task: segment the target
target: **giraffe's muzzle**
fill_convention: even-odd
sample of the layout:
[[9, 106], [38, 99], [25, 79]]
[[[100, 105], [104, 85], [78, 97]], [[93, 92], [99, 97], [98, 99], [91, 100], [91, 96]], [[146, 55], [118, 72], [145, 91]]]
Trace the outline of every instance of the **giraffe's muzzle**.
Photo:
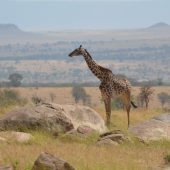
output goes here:
[[67, 56], [72, 57], [72, 53], [74, 52], [72, 52]]

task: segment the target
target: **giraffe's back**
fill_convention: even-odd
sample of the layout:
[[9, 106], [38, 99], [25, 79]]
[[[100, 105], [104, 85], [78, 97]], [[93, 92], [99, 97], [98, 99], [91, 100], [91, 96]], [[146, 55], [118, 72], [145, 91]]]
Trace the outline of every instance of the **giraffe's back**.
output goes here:
[[118, 96], [120, 96], [127, 93], [130, 93], [131, 89], [131, 85], [129, 81], [127, 79], [123, 79], [115, 76], [111, 76], [113, 77], [109, 80], [111, 81], [102, 82], [99, 88], [100, 88], [101, 92], [108, 96], [112, 96], [111, 97], [115, 95]]
[[127, 79], [123, 79], [115, 77], [112, 79], [112, 84], [111, 82], [112, 88], [112, 93], [118, 95], [124, 94], [125, 93], [130, 92], [131, 88], [131, 84], [130, 83]]

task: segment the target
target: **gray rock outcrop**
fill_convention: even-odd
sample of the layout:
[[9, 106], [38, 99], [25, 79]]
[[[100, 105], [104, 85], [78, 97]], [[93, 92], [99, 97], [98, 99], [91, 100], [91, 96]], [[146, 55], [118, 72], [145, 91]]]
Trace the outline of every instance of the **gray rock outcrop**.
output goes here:
[[169, 140], [170, 138], [170, 113], [165, 113], [167, 114], [162, 114], [158, 116], [153, 117], [153, 118], [142, 123], [141, 123], [129, 128], [129, 131], [135, 135], [140, 139], [144, 141], [156, 140], [165, 139]]
[[65, 131], [63, 132], [73, 129], [73, 125], [69, 119], [65, 116], [64, 112], [61, 108], [57, 107], [58, 108], [53, 108], [52, 106], [42, 105], [38, 105], [40, 106], [27, 107], [21, 108], [17, 110], [12, 111], [0, 119], [0, 130], [11, 130], [20, 131], [33, 130], [37, 130], [39, 129], [44, 130], [55, 133], [58, 132]]
[[115, 130], [115, 131], [108, 132], [101, 134], [99, 140], [97, 141], [97, 145], [100, 146], [104, 146], [102, 145], [109, 146], [113, 146], [113, 145], [117, 146], [119, 144], [123, 143], [125, 141], [131, 142], [131, 141], [123, 132], [119, 130]]
[[35, 162], [33, 167], [32, 170], [75, 170], [69, 163], [59, 158], [55, 157], [52, 155], [48, 153], [41, 153]]
[[0, 118], [0, 129], [1, 131], [8, 130], [19, 131], [36, 130], [40, 129], [41, 130], [45, 130], [56, 134], [60, 132], [67, 132], [73, 129], [75, 129], [79, 128], [80, 131], [88, 131], [91, 129], [93, 129], [101, 133], [106, 131], [107, 129], [104, 121], [97, 112], [90, 108], [85, 106], [73, 105], [62, 105], [51, 103], [43, 103], [43, 104], [36, 106], [32, 106], [20, 108], [9, 113]]
[[98, 113], [94, 110], [89, 107], [85, 106], [75, 105], [62, 105], [62, 107], [65, 112], [66, 116], [70, 119], [73, 124], [75, 129], [79, 128], [81, 126], [85, 126], [95, 130], [99, 132], [99, 133], [103, 133], [107, 131], [107, 126], [106, 128], [105, 123], [104, 121]]

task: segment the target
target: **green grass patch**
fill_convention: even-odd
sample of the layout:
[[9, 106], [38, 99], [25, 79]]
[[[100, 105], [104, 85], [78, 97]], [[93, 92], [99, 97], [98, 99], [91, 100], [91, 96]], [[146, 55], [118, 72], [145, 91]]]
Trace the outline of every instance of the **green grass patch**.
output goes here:
[[170, 154], [169, 154], [165, 156], [164, 155], [164, 159], [166, 164], [170, 164]]
[[63, 142], [68, 143], [82, 143], [88, 145], [95, 143], [99, 138], [99, 134], [97, 133], [92, 133], [88, 135], [78, 134], [78, 133], [76, 134], [64, 134], [60, 135], [58, 139]]

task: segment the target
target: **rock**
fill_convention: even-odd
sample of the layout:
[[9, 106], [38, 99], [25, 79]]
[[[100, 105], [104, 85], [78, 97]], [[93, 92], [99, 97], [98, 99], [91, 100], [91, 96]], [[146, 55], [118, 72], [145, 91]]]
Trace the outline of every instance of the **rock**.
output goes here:
[[30, 133], [19, 132], [11, 131], [6, 131], [4, 132], [0, 132], [0, 140], [2, 135], [3, 138], [4, 140], [5, 141], [9, 142], [16, 141], [20, 143], [25, 143], [30, 141], [33, 137]]
[[145, 142], [152, 140], [156, 140], [165, 139], [169, 140], [170, 138], [170, 113], [166, 113], [168, 114], [164, 114], [154, 117], [153, 118], [142, 123], [138, 124], [135, 126], [129, 128], [129, 131], [135, 135], [141, 140]]
[[85, 106], [75, 105], [62, 105], [62, 107], [65, 112], [67, 116], [71, 121], [73, 124], [75, 129], [79, 128], [78, 127], [83, 125], [84, 126], [90, 127], [90, 128], [95, 130], [99, 132], [99, 133], [103, 133], [107, 131], [107, 126], [106, 128], [105, 123], [104, 121], [98, 113], [94, 110], [89, 107]]
[[107, 132], [100, 135], [100, 137], [99, 141], [107, 140], [105, 141], [109, 140], [113, 141], [115, 143], [119, 144], [126, 140], [127, 141], [129, 141], [128, 137], [125, 136], [122, 131], [118, 130], [114, 130], [116, 131]]
[[0, 167], [0, 170], [12, 170], [14, 169], [10, 166], [6, 166], [4, 167]]
[[114, 134], [122, 134], [124, 133], [120, 130], [115, 130], [113, 131], [108, 131], [104, 133], [100, 134], [101, 139], [102, 138], [109, 135]]
[[90, 108], [85, 106], [73, 105], [62, 105], [51, 103], [43, 103], [43, 104], [36, 106], [28, 107], [24, 107], [14, 111], [10, 112], [0, 119], [0, 130], [14, 130], [18, 131], [35, 130], [39, 129], [49, 131], [47, 132], [52, 132], [53, 134], [57, 134], [60, 132], [67, 132], [73, 129], [77, 129], [78, 128], [80, 132], [90, 131], [84, 127], [88, 127], [97, 131], [100, 133], [107, 131], [107, 128], [104, 121], [97, 112]]
[[26, 107], [20, 108], [16, 110], [10, 112], [0, 119], [0, 129], [3, 130], [13, 130], [20, 131], [35, 130], [39, 130], [37, 129], [43, 130], [54, 133], [63, 132], [69, 131], [69, 130], [73, 129], [73, 125], [70, 120], [66, 117], [64, 112], [62, 108], [60, 107], [56, 107], [54, 108], [50, 105], [43, 104], [38, 106]]
[[92, 134], [96, 132], [97, 131], [89, 127], [84, 125], [80, 125], [77, 129], [74, 129], [66, 133], [68, 135], [70, 135], [76, 137], [85, 138]]
[[32, 170], [75, 170], [70, 164], [63, 160], [59, 158], [55, 157], [52, 155], [48, 153], [41, 153], [35, 162], [33, 167]]
[[66, 133], [66, 134], [70, 136], [71, 134], [71, 136], [80, 138], [84, 139], [88, 137], [92, 134], [96, 133], [96, 130], [93, 129], [87, 126], [81, 125], [76, 129], [74, 129]]
[[19, 143], [24, 143], [30, 141], [33, 137], [30, 133], [18, 132], [11, 132], [13, 137], [17, 140], [15, 141], [21, 142]]
[[100, 139], [103, 140], [110, 139], [111, 140], [118, 143], [122, 143], [125, 139], [124, 135], [122, 134], [111, 134], [107, 136], [106, 136]]
[[89, 127], [84, 125], [80, 125], [77, 129], [78, 134], [79, 133], [88, 135], [93, 133], [97, 131]]
[[100, 135], [100, 137], [96, 144], [98, 146], [116, 146], [125, 141], [131, 142], [129, 138], [124, 135], [120, 130], [116, 130], [116, 131], [107, 132]]
[[97, 141], [96, 145], [99, 146], [116, 146], [119, 144], [117, 142], [113, 141], [110, 139], [103, 139], [98, 141]]

